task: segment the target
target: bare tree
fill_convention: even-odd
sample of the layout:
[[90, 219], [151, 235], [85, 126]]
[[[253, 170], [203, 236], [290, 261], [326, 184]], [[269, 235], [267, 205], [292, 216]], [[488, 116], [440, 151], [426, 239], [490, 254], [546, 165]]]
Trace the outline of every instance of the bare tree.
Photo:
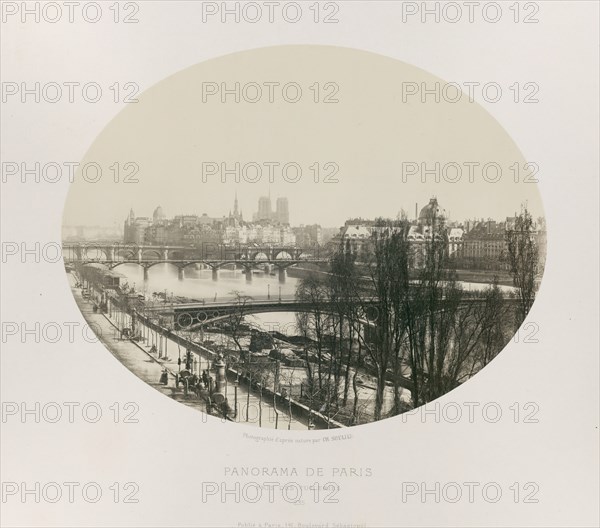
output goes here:
[[358, 348], [357, 352], [356, 363], [352, 380], [352, 384], [354, 397], [352, 413], [350, 425], [356, 425], [359, 419], [359, 407], [358, 382], [357, 384], [359, 371], [362, 367], [362, 360], [363, 358], [361, 341], [358, 339]]
[[229, 325], [231, 336], [241, 355], [243, 355], [243, 348], [241, 344], [242, 330], [242, 324], [246, 315], [248, 314], [247, 309], [247, 305], [252, 302], [253, 298], [242, 293], [239, 291], [235, 290], [229, 293], [234, 297], [234, 310], [229, 320]]
[[321, 407], [331, 417], [331, 406], [340, 410], [338, 393], [343, 381], [342, 408], [347, 405], [350, 383], [353, 389], [354, 399], [350, 424], [360, 422], [358, 375], [361, 371], [375, 372], [375, 388], [373, 417], [376, 421], [384, 418], [386, 383], [393, 387], [393, 404], [388, 414], [394, 415], [405, 411], [409, 405], [402, 400], [403, 389], [410, 388], [412, 406], [417, 407], [434, 399], [455, 388], [492, 360], [505, 344], [505, 325], [507, 305], [496, 281], [481, 294], [465, 291], [457, 280], [449, 253], [448, 231], [443, 218], [434, 216], [430, 221], [423, 244], [409, 241], [410, 223], [404, 218], [393, 220], [378, 219], [373, 226], [371, 237], [358, 243], [342, 242], [331, 259], [331, 273], [328, 279], [308, 278], [298, 287], [298, 297], [312, 300], [313, 308], [310, 313], [299, 316], [299, 326], [305, 335], [313, 338], [318, 361], [316, 374], [310, 367], [308, 346], [305, 350], [310, 397], [319, 396]]
[[[377, 302], [376, 306], [378, 310], [375, 329], [371, 346], [367, 350], [376, 367], [376, 375], [377, 381], [374, 416], [375, 421], [381, 419], [384, 401], [385, 385], [389, 368], [400, 375], [401, 347], [406, 331], [406, 321], [404, 310], [409, 292], [409, 279], [408, 270], [409, 248], [408, 234], [410, 226], [406, 220], [378, 221], [372, 237], [372, 258], [368, 264], [370, 283]], [[399, 379], [394, 375], [394, 413], [399, 412]]]
[[411, 394], [414, 407], [427, 403], [452, 390], [479, 370], [493, 359], [505, 344], [503, 326], [507, 307], [496, 281], [483, 293], [466, 292], [457, 281], [456, 276], [449, 264], [443, 221], [440, 221], [427, 243], [424, 267], [420, 271], [416, 286], [407, 300], [406, 309], [408, 332], [408, 352], [407, 357], [411, 373], [412, 389]]
[[349, 394], [353, 344], [355, 337], [354, 327], [350, 322], [348, 318], [354, 314], [352, 303], [352, 283], [357, 280], [355, 256], [350, 250], [346, 249], [343, 243], [331, 259], [331, 273], [329, 277], [330, 296], [338, 320], [339, 344], [337, 380], [339, 386], [342, 365], [344, 369], [344, 384], [342, 400], [342, 405], [346, 406]]
[[[330, 315], [327, 310], [326, 306], [329, 300], [326, 281], [311, 273], [310, 275], [300, 280], [296, 292], [297, 298], [311, 304], [311, 310], [297, 315], [297, 324], [299, 329], [306, 339], [310, 339], [314, 341], [317, 361], [317, 370], [316, 375], [317, 387], [310, 387], [313, 373], [309, 372], [309, 390], [322, 392], [324, 383], [324, 378], [326, 374], [324, 362], [325, 358], [324, 351], [324, 347], [326, 331], [330, 324]], [[307, 360], [307, 367], [310, 372], [310, 362], [308, 359], [309, 351], [312, 347], [305, 348], [305, 353]]]
[[[406, 333], [405, 317], [403, 313], [405, 299], [409, 291], [409, 279], [408, 270], [409, 248], [408, 234], [410, 226], [406, 219], [394, 220], [377, 219], [370, 239], [364, 242], [358, 254], [361, 261], [356, 263], [356, 269], [343, 280], [345, 316], [350, 328], [374, 367], [376, 380], [374, 419], [379, 420], [383, 418], [383, 410], [387, 374], [400, 371], [402, 349], [401, 345]], [[339, 250], [346, 255], [355, 252], [348, 243]], [[400, 393], [400, 380], [393, 376], [396, 395]], [[395, 407], [399, 407], [399, 395], [395, 400]], [[356, 418], [356, 407], [353, 414]]]
[[534, 220], [524, 204], [520, 214], [515, 217], [514, 226], [506, 231], [508, 264], [512, 275], [514, 284], [517, 289], [517, 293], [519, 304], [516, 316], [517, 329], [523, 323], [535, 299], [536, 288], [535, 279], [538, 273], [539, 265], [539, 251], [536, 237]]
[[451, 332], [463, 291], [456, 285], [455, 275], [449, 269], [447, 232], [442, 218], [434, 216], [431, 220], [428, 238], [423, 246], [417, 249], [425, 252], [422, 256], [423, 266], [419, 271], [417, 281], [405, 303], [405, 313], [407, 328], [408, 361], [412, 385], [411, 398], [415, 408], [442, 395], [453, 382], [448, 375], [447, 369], [448, 365], [447, 354], [451, 341]]
[[468, 377], [473, 375], [492, 361], [507, 343], [510, 329], [506, 327], [509, 319], [510, 306], [506, 301], [498, 285], [497, 277], [495, 277], [493, 283], [484, 293], [483, 299], [482, 316], [482, 331], [477, 344], [477, 349], [473, 363], [473, 368]]

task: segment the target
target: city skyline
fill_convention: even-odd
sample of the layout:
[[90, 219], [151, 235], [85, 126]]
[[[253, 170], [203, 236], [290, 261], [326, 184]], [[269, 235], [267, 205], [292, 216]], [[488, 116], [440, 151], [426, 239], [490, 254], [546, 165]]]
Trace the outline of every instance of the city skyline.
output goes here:
[[[335, 228], [342, 227], [349, 219], [373, 220], [377, 218], [384, 218], [395, 219], [403, 210], [408, 220], [416, 220], [419, 212], [433, 197], [437, 198], [444, 212], [444, 216], [448, 221], [459, 224], [469, 220], [489, 220], [502, 221], [520, 211], [522, 205], [526, 205], [534, 218], [544, 217], [543, 209], [537, 208], [532, 208], [529, 201], [523, 201], [512, 209], [506, 207], [503, 213], [497, 214], [479, 214], [475, 213], [458, 216], [447, 205], [445, 198], [435, 193], [428, 195], [427, 199], [416, 201], [411, 204], [405, 203], [395, 211], [375, 212], [373, 207], [363, 207], [353, 212], [341, 213], [336, 216], [340, 219], [336, 223], [329, 224], [318, 221], [320, 215], [316, 214], [314, 219], [310, 216], [311, 210], [305, 211], [303, 215], [301, 208], [297, 208], [294, 199], [284, 195], [271, 193], [269, 188], [266, 192], [251, 198], [246, 194], [233, 190], [229, 204], [224, 198], [220, 200], [212, 200], [203, 207], [196, 206], [185, 208], [174, 205], [175, 209], [164, 205], [174, 202], [167, 196], [162, 196], [163, 200], [153, 204], [145, 200], [136, 200], [137, 205], [131, 205], [116, 215], [109, 222], [63, 222], [64, 227], [102, 227], [107, 228], [121, 226], [125, 217], [133, 210], [138, 218], [152, 218], [153, 211], [158, 207], [162, 208], [167, 218], [173, 219], [182, 216], [196, 216], [201, 217], [205, 215], [212, 219], [222, 219], [227, 218], [229, 214], [236, 215], [236, 204], [244, 222], [251, 223], [267, 218], [258, 218], [261, 212], [260, 199], [271, 197], [271, 206], [284, 198], [287, 202], [290, 226], [310, 225], [317, 224], [327, 228]], [[296, 216], [301, 216], [303, 220], [297, 220]], [[420, 196], [426, 196], [425, 192]]]

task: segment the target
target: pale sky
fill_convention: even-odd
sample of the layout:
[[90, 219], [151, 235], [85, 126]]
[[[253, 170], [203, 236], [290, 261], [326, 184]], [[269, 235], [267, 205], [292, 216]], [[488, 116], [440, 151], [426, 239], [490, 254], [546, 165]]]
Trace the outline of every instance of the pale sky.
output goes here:
[[[486, 218], [502, 219], [515, 213], [525, 201], [536, 218], [544, 213], [536, 183], [526, 182], [525, 158], [509, 135], [485, 109], [466, 98], [454, 103], [401, 96], [406, 83], [431, 86], [442, 81], [417, 68], [389, 58], [346, 48], [311, 46], [289, 46], [241, 52], [198, 64], [175, 74], [141, 94], [104, 128], [81, 163], [97, 163], [103, 171], [97, 183], [86, 182], [80, 172], [71, 186], [63, 219], [66, 225], [110, 225], [123, 221], [132, 207], [138, 216], [150, 216], [157, 205], [161, 205], [169, 218], [181, 213], [225, 216], [233, 206], [235, 190], [246, 219], [256, 212], [259, 196], [271, 193], [273, 209], [278, 196], [288, 197], [292, 225], [316, 223], [329, 227], [339, 226], [349, 217], [395, 216], [403, 208], [412, 219], [416, 202], [420, 210], [435, 195], [441, 207], [449, 211], [451, 219]], [[208, 87], [236, 87], [252, 86], [251, 98], [259, 85], [263, 94], [258, 102], [248, 102], [241, 94], [239, 102], [207, 94]], [[288, 102], [280, 87], [270, 102], [266, 83], [277, 83], [281, 87], [293, 82], [303, 91], [297, 103]], [[132, 177], [137, 182], [122, 182], [136, 164], [139, 169]], [[241, 169], [223, 176], [222, 167], [233, 169], [238, 161]], [[431, 171], [422, 183], [423, 169]], [[93, 179], [95, 170], [85, 173]]]

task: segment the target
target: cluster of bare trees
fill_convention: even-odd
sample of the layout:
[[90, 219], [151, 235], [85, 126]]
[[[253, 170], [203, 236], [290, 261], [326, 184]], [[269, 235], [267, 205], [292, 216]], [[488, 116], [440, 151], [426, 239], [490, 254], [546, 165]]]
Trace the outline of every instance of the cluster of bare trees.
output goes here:
[[[454, 261], [448, 254], [447, 230], [442, 218], [433, 218], [425, 241], [417, 244], [409, 240], [410, 224], [405, 218], [377, 220], [370, 238], [360, 246], [343, 240], [330, 259], [330, 273], [316, 272], [299, 281], [296, 293], [298, 299], [310, 305], [310, 311], [297, 313], [297, 328], [304, 339], [303, 356], [306, 370], [303, 395], [310, 407], [332, 418], [350, 425], [396, 415], [429, 402], [452, 390], [475, 374], [493, 360], [514, 333], [513, 320], [520, 326], [534, 302], [540, 255], [531, 214], [524, 208], [506, 235], [506, 256], [516, 289], [513, 295], [503, 294], [495, 277], [487, 287], [476, 291], [464, 289], [452, 268]], [[279, 364], [264, 358], [253, 358], [240, 339], [244, 336], [243, 323], [251, 297], [233, 291], [236, 308], [228, 324], [232, 339], [238, 350], [224, 357], [229, 367], [235, 363], [251, 385], [260, 389], [261, 404], [263, 387], [273, 387], [273, 395], [288, 382], [281, 377]], [[293, 385], [289, 380], [289, 395]], [[273, 406], [278, 409], [274, 395]]]
[[[511, 322], [514, 313], [522, 322], [534, 299], [538, 252], [532, 232], [531, 216], [525, 211], [517, 218], [514, 233], [507, 233], [508, 252], [518, 297], [518, 306], [502, 293], [495, 279], [487, 288], [474, 292], [463, 289], [451, 267], [448, 249], [447, 230], [442, 219], [433, 218], [428, 239], [417, 247], [408, 240], [410, 225], [406, 219], [376, 221], [370, 240], [359, 249], [342, 242], [331, 262], [331, 274], [314, 274], [302, 280], [297, 289], [297, 297], [311, 303], [312, 310], [298, 315], [298, 327], [309, 340], [304, 350], [309, 394], [330, 417], [347, 407], [350, 387], [355, 395], [348, 423], [359, 423], [359, 387], [356, 383], [360, 373], [369, 372], [375, 379], [373, 413], [374, 420], [398, 414], [436, 399], [468, 379], [491, 361], [506, 344], [514, 329]], [[421, 267], [413, 270], [411, 262], [423, 262]], [[405, 389], [410, 390], [410, 398], [402, 397]], [[415, 259], [414, 251], [422, 251], [420, 258]]]
[[343, 406], [347, 405], [350, 380], [350, 370], [347, 366], [351, 363], [352, 353], [351, 329], [348, 325], [343, 298], [341, 296], [340, 281], [344, 278], [332, 275], [325, 280], [316, 275], [311, 275], [299, 282], [296, 294], [299, 299], [309, 302], [313, 308], [310, 312], [297, 313], [297, 328], [305, 339], [304, 356], [306, 367], [306, 397], [311, 407], [315, 406], [330, 417], [335, 409], [339, 408], [340, 400]]
[[539, 246], [535, 236], [535, 228], [532, 216], [524, 206], [520, 215], [516, 216], [513, 228], [507, 231], [507, 254], [509, 266], [517, 292], [519, 308], [516, 313], [516, 326], [519, 327], [525, 319], [535, 299], [536, 287], [536, 279], [540, 270], [540, 257], [545, 257], [539, 253]]

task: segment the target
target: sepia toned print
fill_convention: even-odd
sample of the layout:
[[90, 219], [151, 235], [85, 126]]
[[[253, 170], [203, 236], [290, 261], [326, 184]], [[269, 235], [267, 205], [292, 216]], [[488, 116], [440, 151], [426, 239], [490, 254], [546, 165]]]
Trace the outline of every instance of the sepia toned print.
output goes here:
[[541, 282], [546, 250], [546, 223], [536, 183], [544, 169], [525, 159], [500, 125], [467, 94], [423, 71], [395, 60], [355, 50], [321, 46], [283, 46], [233, 54], [186, 69], [141, 94], [106, 127], [78, 166], [64, 210], [63, 255], [74, 297], [88, 323], [108, 350], [138, 377], [175, 400], [227, 421], [275, 429], [343, 428], [395, 417], [419, 408], [467, 382], [499, 354], [526, 320]]

